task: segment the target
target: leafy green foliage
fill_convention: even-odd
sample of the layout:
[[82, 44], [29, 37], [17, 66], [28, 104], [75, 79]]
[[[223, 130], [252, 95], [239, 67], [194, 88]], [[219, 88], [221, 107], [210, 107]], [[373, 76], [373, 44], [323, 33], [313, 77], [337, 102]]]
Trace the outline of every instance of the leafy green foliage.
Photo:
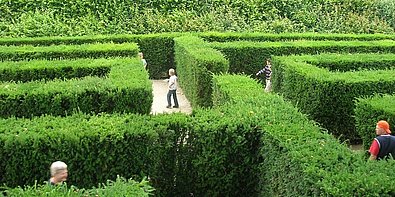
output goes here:
[[138, 48], [137, 44], [133, 43], [124, 43], [120, 44], [108, 43], [97, 43], [95, 44], [69, 45], [42, 46], [33, 46], [29, 45], [21, 46], [0, 46], [0, 60], [3, 61], [8, 60], [15, 61], [37, 59], [61, 59], [84, 58], [91, 58], [112, 57], [116, 57], [120, 56], [125, 57], [136, 56], [138, 52]]
[[[104, 66], [109, 72], [105, 78], [90, 76], [78, 79], [46, 81], [34, 81], [26, 83], [5, 82], [1, 84], [1, 88], [0, 92], [2, 104], [0, 108], [0, 117], [7, 117], [13, 116], [18, 117], [24, 117], [39, 116], [43, 114], [59, 115], [63, 116], [78, 111], [87, 113], [116, 112], [131, 112], [136, 113], [149, 114], [153, 97], [151, 83], [147, 78], [147, 74], [137, 59], [115, 58], [117, 59], [77, 60], [66, 60], [54, 62], [63, 65], [74, 65], [76, 76], [82, 76], [85, 74], [83, 69], [78, 69], [79, 65], [89, 62], [93, 64]], [[53, 61], [43, 61], [23, 62], [16, 63], [28, 67], [34, 67], [36, 63], [49, 67]], [[44, 77], [44, 79], [53, 77], [54, 72], [49, 69], [43, 69], [41, 75], [30, 76], [33, 78], [49, 75], [49, 77]], [[27, 70], [27, 73], [34, 73], [34, 70]], [[58, 74], [64, 70], [60, 66]], [[11, 66], [10, 62], [3, 66]]]
[[136, 197], [134, 196], [143, 197], [147, 197], [152, 194], [154, 189], [153, 189], [144, 178], [140, 183], [131, 179], [126, 179], [118, 176], [115, 181], [108, 181], [104, 184], [99, 185], [97, 188], [87, 189], [78, 189], [77, 187], [73, 186], [68, 187], [66, 183], [60, 186], [52, 186], [48, 184], [40, 185], [36, 183], [32, 186], [20, 187], [12, 189], [7, 189], [4, 193], [8, 196], [29, 197], [33, 196], [58, 197], [70, 197], [93, 196], [113, 196]]
[[177, 66], [177, 72], [179, 73], [180, 79], [179, 77], [180, 84], [189, 100], [193, 106], [199, 106], [208, 107], [212, 105], [211, 92], [212, 94], [212, 73], [224, 73], [228, 71], [229, 63], [220, 52], [207, 46], [207, 45], [201, 38], [190, 36], [181, 37], [175, 38], [175, 59]]
[[169, 117], [156, 117], [133, 115], [102, 114], [95, 116], [80, 114], [73, 115], [61, 118], [61, 117], [46, 116], [29, 119], [0, 119], [1, 125], [7, 125], [0, 128], [0, 159], [9, 161], [0, 163], [1, 182], [10, 187], [21, 185], [31, 185], [36, 179], [39, 183], [48, 180], [49, 176], [48, 168], [53, 160], [61, 160], [67, 163], [69, 172], [68, 183], [81, 188], [89, 188], [107, 180], [115, 180], [117, 176], [141, 178], [148, 175], [154, 187], [162, 194], [171, 193], [174, 186], [175, 169], [174, 170], [177, 139], [175, 131], [187, 131], [186, 126], [188, 118], [180, 114]]
[[[260, 132], [261, 138], [260, 155], [262, 159], [259, 163], [259, 182], [257, 186], [260, 196], [379, 196], [390, 196], [394, 194], [392, 177], [395, 173], [387, 169], [394, 167], [395, 161], [367, 162], [365, 156], [354, 153], [332, 136], [323, 130], [289, 103], [284, 101], [280, 96], [273, 94], [265, 94], [257, 82], [245, 76], [220, 75], [222, 76], [214, 76], [216, 87], [221, 87], [214, 92], [228, 95], [229, 103], [216, 107], [212, 113], [219, 114], [236, 122], [241, 122], [245, 125], [254, 125], [256, 132]], [[251, 88], [242, 89], [240, 84]]]
[[[215, 42], [209, 43], [209, 46], [221, 51], [229, 61], [229, 72], [234, 73], [242, 73], [250, 75], [253, 75], [264, 66], [264, 61], [272, 56], [290, 55], [293, 54], [314, 54], [326, 52], [327, 53], [366, 53], [373, 52], [392, 53], [395, 49], [395, 42], [392, 40], [366, 41], [334, 41], [330, 40], [326, 41], [298, 40], [297, 41], [275, 42], [260, 42], [240, 41], [220, 43], [221, 42]], [[273, 72], [275, 76], [277, 72]]]
[[111, 68], [111, 62], [114, 63], [114, 61], [110, 61], [103, 59], [80, 59], [76, 60], [69, 61], [63, 60], [54, 60], [50, 61], [46, 60], [35, 60], [29, 61], [11, 62], [13, 61], [0, 62], [0, 81], [7, 82], [13, 81], [18, 82], [26, 82], [40, 80], [45, 80], [62, 79], [81, 78], [87, 76], [92, 76], [105, 77], [110, 72]]
[[246, 31], [279, 33], [284, 32], [316, 32], [339, 33], [390, 33], [394, 32], [393, 19], [393, 3], [389, 0], [348, 0], [344, 1], [322, 0], [237, 0], [233, 1], [215, 0], [200, 1], [182, 0], [168, 0], [148, 1], [144, 0], [128, 1], [117, 0], [102, 2], [91, 0], [82, 0], [70, 1], [52, 0], [46, 1], [16, 0], [0, 2], [0, 36], [22, 37], [51, 36], [57, 35], [64, 36], [107, 34], [140, 34], [170, 32], [203, 32], [207, 31], [234, 32]]
[[[273, 83], [275, 87], [281, 87], [280, 91], [286, 98], [290, 100], [313, 119], [322, 124], [323, 127], [327, 129], [336, 136], [350, 140], [353, 142], [359, 139], [355, 126], [354, 111], [354, 101], [357, 97], [368, 96], [377, 93], [393, 93], [393, 87], [395, 83], [393, 78], [394, 70], [363, 70], [355, 72], [329, 72], [329, 70], [324, 68], [319, 68], [314, 65], [303, 62], [313, 58], [306, 56], [293, 56], [289, 57], [275, 57], [275, 63], [273, 66], [273, 72], [280, 77], [274, 77]], [[343, 62], [342, 68], [348, 62], [352, 62], [349, 57], [353, 55], [319, 55], [318, 61], [328, 58], [324, 61], [330, 63], [333, 68], [336, 68], [338, 62]], [[372, 61], [372, 58], [379, 58], [385, 56], [392, 61], [393, 55], [384, 55], [366, 54], [352, 56], [355, 58], [362, 58], [356, 62], [363, 64], [365, 59]], [[344, 57], [348, 57], [345, 62], [340, 60]]]
[[[137, 35], [106, 35], [86, 36], [64, 37], [57, 36], [57, 37], [22, 38], [0, 38], [0, 45], [10, 46], [17, 45], [15, 46], [24, 45], [42, 46], [61, 45], [82, 45], [104, 43], [104, 45], [108, 45], [111, 43], [126, 45], [129, 43], [138, 43], [140, 50], [144, 53], [144, 57], [148, 63], [148, 68], [151, 78], [155, 78], [157, 79], [165, 77], [168, 69], [174, 67], [174, 54], [173, 47], [174, 43], [173, 38], [180, 34], [174, 33], [163, 33], [161, 34]], [[134, 52], [130, 52], [126, 54], [120, 52], [116, 52], [120, 54], [107, 54], [110, 56], [116, 55], [117, 56], [134, 56]], [[79, 46], [79, 50], [83, 50], [83, 47]], [[68, 48], [73, 48], [72, 46], [68, 46]], [[83, 58], [84, 55], [80, 54]], [[115, 53], [115, 51], [111, 52]]]

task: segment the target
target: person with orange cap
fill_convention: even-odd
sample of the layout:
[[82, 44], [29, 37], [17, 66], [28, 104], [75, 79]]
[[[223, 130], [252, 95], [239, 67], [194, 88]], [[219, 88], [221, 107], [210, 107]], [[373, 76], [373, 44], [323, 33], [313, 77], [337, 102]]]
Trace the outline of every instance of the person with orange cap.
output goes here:
[[379, 160], [388, 158], [391, 155], [395, 160], [395, 136], [389, 135], [391, 134], [390, 127], [388, 122], [383, 120], [379, 120], [376, 126], [376, 134], [378, 135], [373, 141], [371, 145], [369, 150], [370, 154], [370, 160]]

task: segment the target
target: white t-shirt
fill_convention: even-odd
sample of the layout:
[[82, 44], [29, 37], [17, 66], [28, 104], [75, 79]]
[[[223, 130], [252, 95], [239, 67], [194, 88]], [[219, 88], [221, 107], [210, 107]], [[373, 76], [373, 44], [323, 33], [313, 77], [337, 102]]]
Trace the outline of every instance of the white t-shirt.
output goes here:
[[173, 75], [174, 76], [170, 76], [169, 81], [169, 90], [176, 90], [177, 88], [177, 76]]
[[145, 69], [147, 65], [147, 63], [145, 59], [141, 59], [142, 63], [144, 67]]

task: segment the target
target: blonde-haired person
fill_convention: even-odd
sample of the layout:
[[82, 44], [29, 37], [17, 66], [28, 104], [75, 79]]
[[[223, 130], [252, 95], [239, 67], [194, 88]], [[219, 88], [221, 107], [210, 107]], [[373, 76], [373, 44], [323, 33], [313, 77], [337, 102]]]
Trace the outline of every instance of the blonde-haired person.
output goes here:
[[142, 52], [139, 52], [138, 55], [139, 56], [142, 63], [144, 67], [144, 69], [147, 69], [147, 62], [144, 58], [144, 56]]
[[51, 178], [50, 178], [49, 182], [51, 185], [55, 185], [60, 184], [67, 180], [68, 174], [67, 166], [64, 162], [60, 161], [56, 161], [51, 164], [50, 169]]
[[176, 93], [177, 87], [177, 77], [174, 69], [169, 69], [169, 75], [170, 77], [168, 81], [168, 86], [169, 90], [167, 95], [167, 99], [168, 105], [165, 107], [170, 108], [171, 108], [171, 96], [173, 96], [174, 104], [173, 108], [179, 108], [179, 106]]

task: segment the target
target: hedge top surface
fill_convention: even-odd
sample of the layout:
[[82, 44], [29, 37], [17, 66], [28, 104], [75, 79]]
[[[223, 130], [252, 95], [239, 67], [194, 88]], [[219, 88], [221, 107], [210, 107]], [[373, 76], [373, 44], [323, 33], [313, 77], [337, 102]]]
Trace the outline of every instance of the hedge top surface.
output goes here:
[[283, 47], [357, 47], [355, 46], [362, 47], [379, 47], [377, 46], [386, 47], [395, 47], [395, 40], [366, 41], [323, 41], [301, 40], [295, 40], [297, 41], [274, 42], [257, 42], [245, 41], [223, 42], [225, 43], [214, 42], [208, 44], [213, 47], [226, 48], [243, 48], [247, 47], [252, 48], [262, 48]]
[[101, 58], [97, 59], [78, 59], [66, 61], [64, 60], [50, 60], [52, 61], [45, 60], [41, 60], [19, 61], [18, 62], [12, 61], [8, 61], [0, 62], [0, 70], [12, 70], [16, 71], [21, 70], [44, 69], [45, 68], [47, 69], [63, 67], [71, 67], [78, 68], [82, 67], [86, 68], [88, 67], [92, 68], [103, 67], [109, 67], [109, 62], [112, 62], [107, 59]]
[[[386, 34], [332, 34], [310, 33], [281, 33], [277, 34], [269, 33], [247, 32], [206, 32], [202, 33], [194, 33], [193, 35], [201, 37], [209, 41], [215, 41], [226, 42], [239, 40], [274, 41], [297, 40], [305, 39], [309, 40], [382, 40], [386, 39], [390, 40], [394, 40], [395, 36]], [[172, 33], [137, 34], [132, 35], [128, 34], [106, 35], [61, 36], [41, 37], [8, 38], [0, 38], [0, 45], [19, 45], [23, 44], [40, 45], [50, 45], [55, 43], [60, 44], [60, 43], [69, 44], [76, 44], [100, 42], [106, 42], [113, 41], [118, 43], [138, 40], [148, 38], [159, 37], [177, 37], [186, 35], [190, 35], [190, 33], [182, 33], [174, 32]]]
[[0, 38], [0, 45], [6, 46], [19, 45], [26, 45], [26, 44], [38, 46], [38, 45], [43, 46], [47, 46], [55, 44], [68, 44], [72, 45], [76, 44], [93, 43], [114, 42], [115, 43], [134, 42], [146, 39], [153, 38], [173, 38], [182, 35], [182, 33], [156, 33], [154, 34], [138, 34], [132, 35], [128, 34], [108, 35], [100, 35], [68, 36], [66, 37], [62, 36], [40, 37], [35, 37], [13, 38]]
[[[25, 45], [21, 46], [0, 46], [0, 53], [18, 53], [41, 52], [54, 52], [58, 51], [65, 52], [70, 52], [78, 50], [89, 51], [111, 51], [128, 50], [133, 49], [133, 50], [138, 47], [136, 43], [123, 43], [119, 44], [111, 43], [95, 43], [93, 44], [70, 45], [64, 45], [42, 46]], [[133, 56], [135, 55], [134, 53]]]
[[214, 40], [217, 41], [222, 42], [222, 41], [226, 42], [240, 40], [256, 40], [265, 41], [263, 40], [272, 41], [299, 40], [303, 39], [310, 40], [382, 40], [387, 39], [391, 40], [395, 39], [395, 35], [383, 34], [335, 34], [307, 32], [308, 33], [281, 33], [277, 34], [271, 33], [249, 32], [205, 32], [196, 34], [210, 41]]
[[395, 95], [375, 95], [375, 96], [367, 98], [361, 98], [360, 97], [359, 102], [363, 101], [368, 104], [373, 107], [372, 108], [384, 111], [390, 114], [394, 114], [395, 116]]
[[[348, 71], [344, 72], [338, 72], [336, 71], [332, 72], [327, 68], [321, 68], [316, 66], [317, 63], [325, 61], [326, 63], [342, 61], [344, 56], [346, 61], [352, 62], [351, 55], [336, 55], [326, 54], [324, 55], [315, 55], [293, 56], [275, 56], [273, 59], [280, 61], [284, 64], [287, 64], [291, 69], [291, 67], [296, 71], [303, 73], [303, 75], [322, 81], [342, 81], [346, 83], [357, 83], [370, 81], [374, 82], [387, 81], [395, 82], [395, 69], [373, 70]], [[356, 58], [361, 57], [368, 57], [372, 62], [376, 57], [378, 61], [383, 61], [383, 57], [389, 60], [393, 60], [395, 56], [390, 54], [383, 55], [367, 54], [360, 54], [355, 56]], [[365, 62], [358, 60], [361, 64]], [[305, 63], [309, 61], [314, 64], [307, 63]]]
[[[62, 64], [66, 63], [73, 64], [88, 63], [87, 62], [102, 64], [104, 66], [111, 67], [111, 71], [106, 78], [104, 78], [89, 76], [79, 79], [61, 80], [60, 79], [51, 81], [34, 81], [26, 83], [5, 82], [0, 84], [0, 95], [14, 95], [49, 92], [77, 92], [92, 89], [104, 88], [111, 89], [116, 89], [122, 87], [149, 88], [150, 84], [143, 73], [144, 72], [142, 67], [136, 67], [130, 65], [140, 65], [138, 58], [115, 58], [113, 59], [103, 59], [69, 60], [60, 60], [56, 63]], [[42, 60], [37, 63], [46, 63], [50, 64], [51, 61]], [[130, 77], [135, 75], [140, 77]], [[33, 62], [34, 64], [38, 62]]]
[[287, 59], [292, 59], [298, 61], [305, 61], [311, 63], [320, 63], [324, 62], [327, 63], [348, 62], [356, 62], [360, 63], [371, 62], [394, 61], [395, 61], [395, 55], [391, 53], [386, 54], [368, 53], [357, 53], [349, 54], [329, 53], [320, 53], [322, 54], [314, 55], [287, 55]]

